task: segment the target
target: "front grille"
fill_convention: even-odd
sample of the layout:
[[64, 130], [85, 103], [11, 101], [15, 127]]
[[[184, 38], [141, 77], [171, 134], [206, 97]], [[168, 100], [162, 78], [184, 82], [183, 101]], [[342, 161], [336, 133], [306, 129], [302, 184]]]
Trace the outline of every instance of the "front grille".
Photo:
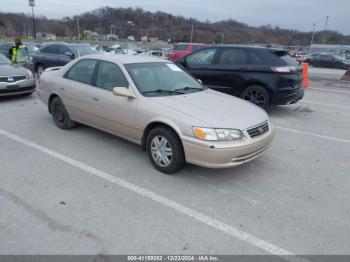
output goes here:
[[269, 127], [268, 122], [264, 122], [264, 123], [260, 125], [253, 128], [247, 130], [247, 131], [251, 138], [252, 138], [262, 135], [267, 132], [269, 131]]
[[[1, 76], [0, 78], [0, 82], [9, 83], [11, 83], [26, 79], [26, 76], [25, 75], [21, 75], [19, 76], [5, 76], [7, 77]], [[12, 77], [13, 81], [10, 81], [9, 81], [9, 77], [10, 79], [11, 80]]]
[[35, 86], [24, 87], [20, 87], [12, 89], [4, 89], [0, 90], [0, 95], [5, 94], [15, 93], [20, 92], [30, 91], [34, 91], [36, 86], [34, 85]]

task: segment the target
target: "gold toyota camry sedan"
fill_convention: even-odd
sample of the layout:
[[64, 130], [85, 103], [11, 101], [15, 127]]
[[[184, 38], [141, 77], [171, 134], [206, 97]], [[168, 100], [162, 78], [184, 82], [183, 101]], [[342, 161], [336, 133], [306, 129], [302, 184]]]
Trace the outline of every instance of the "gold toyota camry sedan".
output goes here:
[[185, 162], [209, 168], [226, 168], [240, 165], [254, 159], [262, 154], [268, 147], [273, 137], [273, 128], [265, 111], [243, 100], [211, 90], [205, 87], [197, 80], [169, 61], [151, 57], [141, 56], [109, 55], [93, 55], [79, 58], [61, 68], [48, 68], [41, 76], [38, 88], [38, 94], [41, 100], [47, 105], [55, 123], [60, 129], [71, 129], [78, 123], [85, 124], [118, 136], [140, 145], [146, 150], [153, 165], [163, 173], [171, 174], [183, 167]]

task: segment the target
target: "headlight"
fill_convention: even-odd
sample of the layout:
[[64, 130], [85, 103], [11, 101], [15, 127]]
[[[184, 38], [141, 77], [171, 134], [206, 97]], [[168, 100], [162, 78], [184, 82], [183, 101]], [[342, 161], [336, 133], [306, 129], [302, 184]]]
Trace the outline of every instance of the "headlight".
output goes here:
[[224, 141], [237, 140], [241, 139], [243, 135], [241, 131], [240, 130], [230, 129], [217, 129], [209, 128], [193, 127], [193, 131], [195, 136], [199, 139], [209, 141]]
[[29, 70], [27, 70], [26, 77], [28, 79], [34, 79], [34, 77], [31, 71]]

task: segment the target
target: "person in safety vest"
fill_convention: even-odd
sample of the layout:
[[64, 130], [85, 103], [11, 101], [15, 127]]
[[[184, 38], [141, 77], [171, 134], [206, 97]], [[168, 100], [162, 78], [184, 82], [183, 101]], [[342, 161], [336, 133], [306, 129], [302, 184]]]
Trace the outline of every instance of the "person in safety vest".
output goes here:
[[11, 60], [14, 64], [20, 63], [24, 63], [28, 60], [30, 59], [29, 53], [27, 48], [22, 42], [20, 37], [16, 37], [15, 40], [15, 45], [12, 46], [9, 51], [9, 56]]

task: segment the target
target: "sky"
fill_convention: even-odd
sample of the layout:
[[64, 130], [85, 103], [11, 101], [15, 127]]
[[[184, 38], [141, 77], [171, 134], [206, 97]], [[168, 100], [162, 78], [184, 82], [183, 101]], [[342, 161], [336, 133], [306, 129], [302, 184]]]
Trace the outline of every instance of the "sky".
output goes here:
[[[35, 0], [36, 6], [34, 10], [37, 15], [44, 15], [50, 18], [61, 18], [65, 16], [71, 16], [83, 13], [103, 6], [118, 7], [139, 7], [149, 11], [161, 11], [182, 16], [195, 18], [202, 21], [208, 20], [213, 22], [228, 19], [230, 18], [253, 26], [269, 25], [290, 29], [295, 29], [303, 31], [312, 31], [313, 24], [316, 24], [316, 31], [324, 30], [326, 17], [329, 16], [328, 29], [338, 31], [342, 33], [350, 35], [350, 0], [244, 0], [137, 0]], [[1, 12], [31, 12], [28, 4], [28, 0], [1, 0]]]

